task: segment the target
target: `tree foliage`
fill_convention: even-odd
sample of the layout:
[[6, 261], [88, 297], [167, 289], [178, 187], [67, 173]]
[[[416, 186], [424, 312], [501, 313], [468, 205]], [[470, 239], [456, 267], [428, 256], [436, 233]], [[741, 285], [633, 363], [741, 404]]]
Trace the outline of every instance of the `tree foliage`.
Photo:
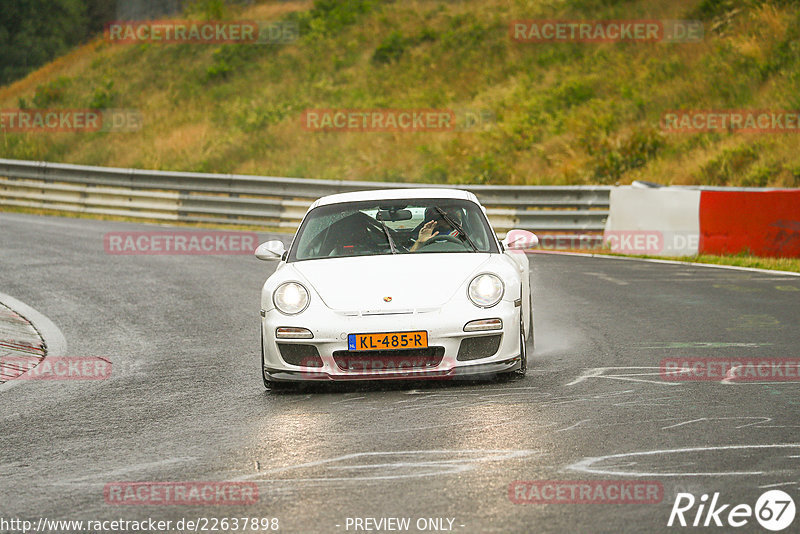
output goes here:
[[4, 85], [22, 77], [31, 71], [102, 31], [105, 24], [116, 17], [117, 0], [2, 0], [2, 7], [0, 11], [0, 85]]

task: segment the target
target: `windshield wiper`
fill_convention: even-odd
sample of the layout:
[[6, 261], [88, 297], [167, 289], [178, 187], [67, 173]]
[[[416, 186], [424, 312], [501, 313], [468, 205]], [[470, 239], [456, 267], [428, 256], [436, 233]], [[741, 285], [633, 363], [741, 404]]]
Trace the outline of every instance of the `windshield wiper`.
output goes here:
[[459, 236], [460, 236], [470, 245], [474, 252], [478, 252], [478, 248], [476, 246], [463, 229], [453, 218], [448, 215], [439, 207], [435, 207], [435, 209], [440, 216], [453, 228], [457, 231]]
[[381, 226], [386, 236], [390, 246], [392, 254], [397, 254], [397, 250], [388, 228], [382, 220], [377, 219]]

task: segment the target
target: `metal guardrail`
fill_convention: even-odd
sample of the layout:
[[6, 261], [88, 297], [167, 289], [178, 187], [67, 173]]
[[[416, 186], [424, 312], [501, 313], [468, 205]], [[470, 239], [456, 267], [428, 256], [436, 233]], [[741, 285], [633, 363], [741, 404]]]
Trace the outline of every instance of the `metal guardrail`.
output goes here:
[[334, 193], [391, 188], [443, 187], [463, 189], [475, 193], [484, 205], [495, 229], [501, 231], [517, 228], [541, 232], [602, 232], [609, 209], [610, 186], [527, 186], [447, 185], [325, 180], [143, 170], [99, 167], [18, 160], [0, 159], [0, 205], [173, 221], [236, 224], [296, 228], [309, 205], [317, 198]]

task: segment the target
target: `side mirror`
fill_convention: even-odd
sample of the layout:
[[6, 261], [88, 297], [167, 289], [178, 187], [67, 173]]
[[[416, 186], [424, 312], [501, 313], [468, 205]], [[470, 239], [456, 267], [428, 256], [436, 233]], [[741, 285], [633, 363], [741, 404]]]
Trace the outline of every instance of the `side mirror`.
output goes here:
[[502, 243], [506, 250], [523, 250], [536, 247], [539, 243], [538, 237], [534, 233], [524, 230], [514, 229], [509, 231]]
[[258, 259], [268, 261], [277, 261], [281, 259], [285, 251], [285, 247], [282, 241], [274, 240], [260, 244], [255, 251], [255, 255]]

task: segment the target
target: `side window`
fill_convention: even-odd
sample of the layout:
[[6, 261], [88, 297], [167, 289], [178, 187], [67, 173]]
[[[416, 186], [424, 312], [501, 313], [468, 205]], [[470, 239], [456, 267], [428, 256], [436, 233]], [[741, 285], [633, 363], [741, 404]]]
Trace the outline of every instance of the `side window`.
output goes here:
[[333, 229], [335, 234], [336, 227], [335, 223], [352, 214], [352, 212], [335, 212], [337, 213], [310, 215], [297, 246], [297, 253], [296, 255], [298, 259], [308, 259], [316, 257], [325, 256], [327, 253], [322, 250], [324, 245], [334, 236], [330, 235]]

